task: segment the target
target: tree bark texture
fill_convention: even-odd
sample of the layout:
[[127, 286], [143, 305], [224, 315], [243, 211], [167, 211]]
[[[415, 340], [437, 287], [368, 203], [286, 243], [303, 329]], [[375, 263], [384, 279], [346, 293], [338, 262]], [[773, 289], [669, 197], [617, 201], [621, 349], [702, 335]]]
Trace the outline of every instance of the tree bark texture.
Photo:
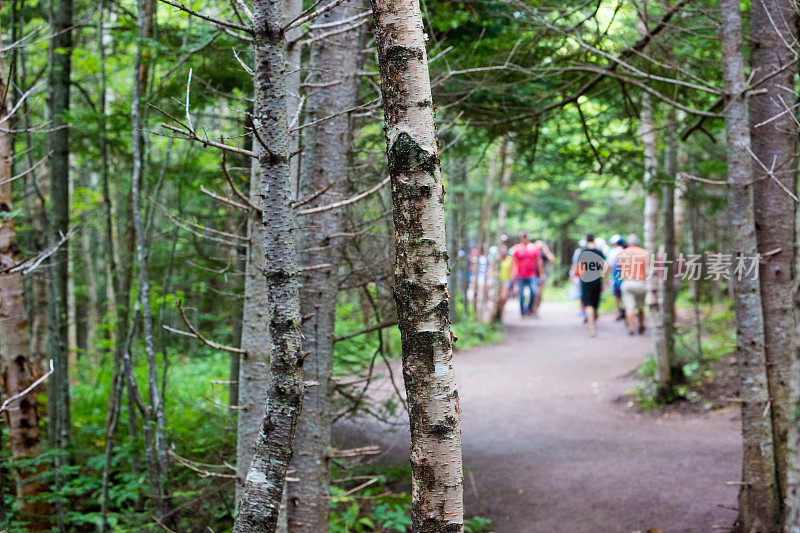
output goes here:
[[662, 323], [664, 338], [664, 351], [658, 354], [658, 365], [661, 369], [660, 374], [672, 375], [675, 356], [675, 305], [676, 289], [674, 280], [675, 274], [676, 244], [675, 217], [675, 184], [678, 156], [678, 140], [676, 131], [675, 110], [670, 108], [667, 112], [666, 127], [667, 144], [664, 160], [664, 172], [666, 181], [662, 187], [662, 205], [664, 250], [663, 254], [664, 262], [664, 270], [662, 284]]
[[[510, 180], [513, 169], [514, 145], [514, 141], [507, 138], [503, 138], [500, 148], [499, 156], [501, 160], [499, 200], [497, 212], [497, 229], [495, 243], [497, 246], [501, 246], [501, 240], [502, 236], [505, 232], [505, 223], [507, 215], [507, 203], [504, 196], [509, 192]], [[494, 263], [492, 280], [495, 287], [494, 302], [491, 318], [492, 321], [498, 323], [502, 322], [503, 308], [503, 283], [500, 279], [501, 262], [497, 254]]]
[[[12, 185], [9, 179], [12, 175], [13, 135], [8, 131], [0, 130], [0, 401], [16, 396], [29, 388], [39, 375], [39, 362], [33, 358], [30, 350], [28, 322], [24, 301], [23, 273], [6, 271], [20, 262], [15, 225], [12, 213]], [[39, 423], [37, 395], [41, 390], [33, 390], [8, 404], [3, 413], [11, 456], [14, 461], [36, 459], [42, 451]], [[16, 497], [21, 517], [28, 522], [28, 530], [45, 530], [47, 525], [41, 518], [52, 513], [50, 505], [43, 501], [36, 501], [37, 497], [48, 490], [46, 484], [29, 478], [41, 473], [46, 465], [42, 463], [37, 466], [12, 467], [16, 481]], [[0, 93], [3, 97], [0, 109], [3, 116], [7, 116], [11, 109], [5, 64], [0, 57]]]
[[[269, 307], [267, 287], [265, 275], [265, 258], [264, 243], [266, 236], [260, 214], [251, 214], [248, 224], [249, 239], [245, 272], [245, 281], [241, 339], [240, 346], [246, 352], [240, 356], [239, 371], [239, 404], [237, 426], [237, 467], [236, 502], [240, 499], [242, 486], [249, 470], [255, 442], [266, 403], [269, 380], [270, 344], [269, 327]], [[254, 163], [251, 175], [249, 199], [255, 205], [260, 207], [262, 203], [258, 164]], [[255, 151], [264, 151], [256, 141], [253, 147]]]
[[153, 450], [148, 450], [151, 444], [146, 442], [148, 459], [148, 469], [156, 508], [161, 516], [167, 512], [166, 502], [167, 492], [166, 483], [168, 476], [169, 463], [167, 452], [163, 399], [160, 389], [153, 340], [149, 274], [148, 268], [150, 247], [142, 222], [140, 201], [143, 172], [143, 136], [140, 105], [147, 78], [148, 63], [142, 41], [152, 34], [153, 5], [147, 0], [137, 0], [137, 23], [140, 41], [137, 47], [131, 108], [132, 124], [132, 144], [133, 160], [131, 184], [131, 194], [135, 243], [139, 277], [138, 298], [141, 305], [145, 353], [148, 366], [148, 407], [146, 415], [151, 420], [145, 420], [144, 424], [152, 424], [154, 437], [152, 442]]
[[[794, 223], [796, 208], [794, 201], [784, 189], [794, 190], [796, 165], [795, 154], [797, 132], [790, 113], [786, 113], [781, 101], [785, 101], [786, 87], [793, 87], [797, 67], [785, 68], [796, 60], [794, 52], [786, 46], [796, 38], [796, 4], [790, 0], [756, 0], [751, 4], [750, 61], [756, 79], [767, 79], [753, 88], [767, 91], [750, 96], [750, 110], [752, 151], [757, 159], [753, 167], [755, 228], [759, 254], [773, 252], [764, 258], [759, 272], [764, 329], [766, 359], [779, 493], [784, 503], [785, 529], [800, 528], [800, 460], [796, 408], [798, 400], [797, 326], [794, 314], [794, 301], [796, 236]], [[770, 170], [771, 176], [765, 176], [764, 166]]]
[[233, 530], [237, 532], [275, 531], [298, 418], [303, 398], [303, 360], [299, 290], [292, 210], [289, 161], [289, 143], [286, 96], [286, 46], [284, 36], [283, 3], [279, 0], [257, 0], [254, 4], [255, 91], [254, 122], [257, 143], [261, 145], [258, 170], [263, 200], [262, 220], [264, 235], [265, 267], [269, 312], [269, 330], [271, 345], [269, 370], [270, 374], [265, 411], [254, 446], [253, 458], [245, 481]]
[[415, 532], [458, 532], [463, 530], [463, 478], [461, 448], [460, 410], [453, 366], [447, 284], [447, 255], [445, 239], [444, 189], [440, 179], [439, 159], [424, 33], [418, 0], [372, 0], [373, 13], [380, 72], [389, 173], [391, 177], [396, 256], [395, 267], [395, 298], [401, 335], [404, 379], [408, 401], [411, 436], [412, 498], [412, 527]]
[[[776, 477], [772, 422], [771, 417], [763, 415], [769, 400], [761, 295], [758, 279], [733, 275], [732, 279], [736, 317], [737, 349], [737, 362], [739, 370], [743, 444], [742, 485], [740, 489], [738, 524], [743, 531], [773, 531], [779, 526], [780, 502]], [[751, 141], [748, 119], [748, 105], [745, 94], [746, 87], [742, 49], [743, 38], [740, 5], [738, 0], [720, 0], [721, 21], [720, 36], [722, 51], [721, 57], [725, 92], [728, 96], [725, 121], [726, 131], [728, 174], [728, 213], [732, 239], [731, 245], [734, 264], [740, 258], [748, 262], [756, 256], [757, 248], [753, 211], [752, 159], [749, 153]]]
[[[642, 142], [644, 154], [644, 176], [643, 180], [645, 191], [644, 224], [643, 239], [644, 247], [652, 258], [657, 251], [658, 203], [658, 196], [654, 184], [658, 166], [655, 126], [653, 118], [653, 107], [650, 95], [642, 92], [640, 104], [640, 129], [639, 134]], [[647, 281], [647, 297], [648, 321], [654, 342], [656, 359], [657, 363], [665, 351], [663, 328], [660, 309], [659, 286], [659, 280], [657, 275], [651, 275]], [[661, 364], [657, 364], [657, 380], [661, 383], [669, 383], [669, 370]]]
[[[65, 120], [70, 104], [72, 33], [73, 0], [52, 0], [50, 10], [50, 28], [51, 34], [49, 50], [50, 67], [48, 77], [49, 94], [48, 100], [49, 124], [48, 143], [52, 155], [50, 159], [50, 205], [48, 210], [49, 228], [49, 244], [54, 245], [68, 232], [70, 183], [69, 178], [69, 127]], [[70, 439], [70, 420], [69, 369], [67, 347], [67, 296], [69, 243], [64, 243], [50, 258], [49, 294], [48, 350], [54, 364], [54, 371], [48, 383], [48, 436], [52, 447], [61, 452], [54, 457], [54, 478], [56, 490], [60, 489], [64, 480], [62, 468], [66, 461], [66, 452]], [[60, 497], [56, 502], [59, 524], [63, 525], [64, 511]]]
[[[300, 292], [301, 314], [310, 317], [303, 325], [303, 350], [308, 353], [304, 366], [306, 380], [318, 383], [305, 391], [302, 410], [299, 418], [292, 460], [295, 481], [287, 484], [287, 514], [289, 531], [314, 533], [328, 529], [330, 480], [331, 378], [333, 359], [334, 316], [338, 284], [339, 246], [341, 239], [328, 236], [341, 230], [343, 215], [342, 209], [334, 209], [299, 218], [297, 246], [300, 251], [301, 266], [331, 265], [323, 268], [313, 268], [304, 272]], [[346, 198], [351, 133], [349, 112], [322, 120], [329, 115], [355, 106], [357, 101], [359, 60], [361, 44], [357, 29], [336, 34], [312, 44], [310, 52], [310, 71], [321, 86], [311, 91], [306, 100], [306, 121], [311, 124], [304, 135], [298, 194], [303, 199], [321, 190], [328, 189], [310, 203], [311, 207], [334, 203]], [[362, 6], [362, 0], [345, 0], [326, 14], [317, 18], [316, 23], [341, 21], [358, 14]]]

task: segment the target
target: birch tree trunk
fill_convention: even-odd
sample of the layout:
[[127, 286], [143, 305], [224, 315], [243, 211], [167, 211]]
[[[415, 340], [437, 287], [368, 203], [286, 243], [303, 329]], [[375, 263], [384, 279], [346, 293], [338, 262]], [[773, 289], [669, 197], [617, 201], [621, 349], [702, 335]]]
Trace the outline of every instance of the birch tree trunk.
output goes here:
[[[148, 365], [148, 416], [151, 420], [145, 420], [144, 424], [153, 424], [154, 432], [153, 451], [148, 450], [148, 468], [157, 511], [163, 516], [167, 510], [166, 502], [168, 469], [167, 444], [164, 430], [165, 426], [163, 398], [159, 389], [153, 338], [148, 264], [150, 247], [142, 224], [140, 203], [143, 169], [143, 134], [141, 120], [140, 100], [146, 85], [148, 69], [142, 42], [148, 35], [152, 35], [152, 22], [153, 12], [147, 10], [148, 0], [138, 0], [137, 21], [140, 41], [137, 47], [131, 108], [132, 126], [132, 144], [133, 162], [131, 184], [131, 194], [135, 243], [139, 277], [138, 296], [142, 312], [145, 353]], [[146, 443], [149, 449], [150, 443]]]
[[[505, 232], [505, 224], [507, 213], [507, 204], [505, 200], [505, 196], [508, 192], [513, 167], [514, 145], [514, 141], [503, 138], [499, 152], [499, 156], [501, 161], [500, 180], [500, 197], [497, 212], [497, 229], [495, 243], [500, 246], [502, 236]], [[495, 287], [494, 302], [491, 318], [492, 321], [498, 323], [502, 322], [503, 308], [504, 301], [503, 296], [503, 283], [500, 279], [501, 260], [498, 253], [493, 264], [493, 282]]]
[[[494, 184], [496, 180], [498, 171], [497, 160], [491, 153], [489, 159], [489, 169], [479, 222], [478, 235], [478, 260], [476, 264], [475, 281], [473, 293], [473, 300], [474, 320], [481, 322], [484, 320], [485, 291], [486, 283], [488, 283], [490, 266], [488, 263], [488, 227], [491, 217], [491, 209], [493, 204], [494, 194]], [[479, 283], [480, 261], [480, 256], [484, 256], [486, 260], [484, 278], [484, 285], [482, 288]]]
[[[287, 504], [288, 531], [315, 533], [328, 530], [330, 481], [331, 377], [333, 358], [334, 316], [338, 283], [338, 268], [340, 261], [340, 239], [328, 236], [341, 230], [343, 214], [340, 208], [301, 217], [298, 221], [299, 232], [297, 244], [303, 267], [310, 268], [304, 273], [300, 293], [301, 315], [314, 315], [303, 324], [303, 350], [309, 353], [304, 363], [305, 378], [318, 384], [305, 391], [302, 410], [299, 418], [291, 465], [297, 481], [287, 483]], [[311, 91], [306, 102], [306, 121], [314, 125], [307, 128], [304, 139], [298, 194], [301, 198], [329, 188], [304, 208], [330, 204], [344, 199], [346, 195], [351, 134], [349, 112], [325, 119], [329, 115], [355, 106], [357, 99], [359, 61], [361, 40], [356, 29], [336, 34], [314, 43], [310, 51], [310, 71], [321, 86]], [[361, 0], [345, 0], [325, 15], [318, 17], [317, 23], [342, 21], [359, 13], [362, 4]], [[320, 265], [331, 265], [323, 268], [312, 268]]]
[[[738, 524], [743, 531], [772, 531], [779, 527], [780, 502], [776, 477], [772, 422], [771, 418], [763, 415], [769, 401], [761, 294], [758, 280], [751, 277], [733, 275], [732, 280], [736, 318], [737, 346], [737, 361], [740, 379], [743, 448], [742, 483], [740, 488]], [[745, 94], [746, 86], [742, 51], [743, 35], [739, 0], [720, 0], [721, 21], [720, 36], [722, 51], [721, 57], [725, 92], [729, 99], [725, 108], [728, 174], [728, 213], [732, 239], [731, 247], [734, 263], [741, 258], [749, 263], [756, 256], [757, 248], [753, 210], [752, 160], [749, 153], [751, 141], [748, 120], [748, 106]]]
[[283, 5], [280, 0], [257, 0], [254, 4], [255, 92], [254, 123], [260, 148], [258, 171], [263, 199], [262, 222], [264, 235], [265, 269], [269, 311], [269, 331], [271, 346], [269, 367], [270, 379], [268, 386], [265, 411], [254, 446], [253, 455], [243, 489], [233, 530], [237, 532], [275, 531], [299, 413], [303, 397], [303, 359], [298, 275], [294, 239], [294, 224], [292, 216], [285, 72], [286, 68]]
[[[72, 29], [72, 0], [53, 0], [50, 9], [50, 28], [51, 34], [49, 51], [50, 67], [48, 78], [49, 94], [48, 103], [49, 123], [48, 144], [51, 151], [50, 170], [49, 244], [54, 245], [68, 232], [69, 220], [69, 127], [65, 120], [70, 104]], [[67, 461], [66, 452], [69, 446], [71, 425], [69, 383], [69, 369], [67, 349], [67, 292], [69, 245], [65, 242], [51, 257], [49, 300], [50, 314], [48, 322], [48, 350], [54, 363], [54, 371], [48, 383], [48, 407], [49, 437], [51, 446], [58, 451], [54, 459], [54, 482], [56, 491], [60, 490], [64, 481], [63, 467]], [[60, 496], [55, 502], [59, 525], [63, 530], [64, 510]]]
[[[24, 302], [22, 272], [6, 272], [20, 262], [14, 221], [12, 217], [12, 185], [9, 179], [12, 175], [13, 137], [9, 131], [0, 129], [0, 399], [4, 400], [19, 395], [33, 384], [39, 373], [38, 368], [40, 362], [33, 359], [29, 344], [27, 315]], [[35, 459], [41, 455], [42, 450], [39, 423], [37, 395], [41, 391], [35, 390], [9, 403], [3, 414], [7, 430], [11, 457], [14, 461]], [[28, 522], [28, 530], [38, 531], [47, 529], [47, 525], [40, 518], [53, 513], [49, 503], [37, 500], [39, 496], [47, 491], [47, 485], [39, 481], [29, 479], [44, 471], [46, 465], [42, 463], [35, 467], [13, 468], [16, 481], [16, 494], [19, 511], [22, 518]], [[4, 60], [0, 59], [0, 94], [3, 98], [0, 108], [4, 117], [11, 111], [11, 103], [6, 97], [9, 93]]]
[[[640, 122], [639, 134], [642, 141], [644, 156], [644, 176], [643, 180], [645, 192], [644, 223], [643, 240], [644, 246], [652, 259], [657, 251], [658, 197], [654, 184], [657, 170], [657, 150], [652, 101], [649, 93], [642, 93], [641, 97]], [[647, 278], [647, 297], [648, 321], [654, 342], [657, 363], [661, 360], [664, 352], [664, 339], [659, 300], [659, 280], [657, 275], [653, 275]], [[667, 383], [669, 379], [669, 368], [664, 368], [663, 364], [657, 364], [657, 379], [661, 383]]]
[[447, 255], [444, 223], [444, 189], [440, 180], [439, 157], [423, 27], [418, 0], [372, 0], [383, 99], [388, 165], [391, 178], [395, 232], [395, 297], [401, 334], [404, 378], [409, 407], [411, 438], [412, 496], [412, 528], [418, 532], [459, 532], [463, 530], [463, 481], [459, 403], [453, 367], [447, 284]]
[[[766, 91], [750, 97], [750, 114], [752, 150], [757, 160], [754, 166], [754, 208], [756, 236], [760, 253], [769, 255], [764, 257], [759, 271], [765, 342], [765, 350], [779, 493], [784, 505], [784, 529], [800, 528], [800, 456], [797, 419], [795, 412], [798, 401], [797, 325], [794, 314], [794, 299], [796, 267], [795, 203], [786, 191], [794, 190], [796, 165], [795, 154], [797, 133], [792, 118], [781, 103], [786, 87], [793, 87], [797, 68], [785, 68], [797, 59], [787, 45], [795, 39], [796, 4], [790, 0], [756, 0], [751, 4], [750, 61], [756, 79], [767, 78], [754, 88]], [[764, 168], [771, 169], [772, 176], [766, 177]]]
[[513, 170], [514, 157], [515, 153], [515, 145], [513, 140], [509, 140], [506, 136], [502, 141], [500, 149], [501, 166], [500, 179], [500, 188], [499, 192], [500, 196], [497, 212], [497, 222], [496, 243], [500, 243], [502, 235], [505, 233], [505, 225], [508, 207], [505, 198], [510, 186], [510, 181]]
[[[662, 383], [662, 387], [668, 388], [671, 381], [675, 356], [675, 304], [676, 290], [674, 281], [676, 252], [675, 207], [675, 183], [678, 155], [678, 140], [676, 132], [675, 111], [671, 107], [667, 113], [666, 125], [667, 143], [664, 165], [664, 172], [668, 181], [662, 187], [662, 195], [664, 254], [664, 276], [662, 282], [662, 324], [664, 339], [664, 350], [658, 354], [658, 365], [661, 369], [660, 374], [669, 376], [668, 380]], [[669, 390], [662, 390], [662, 394], [668, 394]]]

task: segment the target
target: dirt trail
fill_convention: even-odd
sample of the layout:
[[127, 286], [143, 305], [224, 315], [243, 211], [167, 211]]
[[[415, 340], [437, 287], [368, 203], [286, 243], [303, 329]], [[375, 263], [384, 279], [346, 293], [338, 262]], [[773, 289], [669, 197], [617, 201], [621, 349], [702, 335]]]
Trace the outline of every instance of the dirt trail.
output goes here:
[[[734, 522], [737, 488], [725, 483], [740, 479], [739, 414], [730, 408], [704, 415], [671, 415], [667, 418], [649, 414], [639, 414], [616, 400], [635, 384], [630, 373], [652, 349], [649, 337], [628, 337], [612, 316], [601, 317], [596, 338], [589, 338], [570, 304], [544, 303], [541, 319], [523, 321], [511, 317], [503, 343], [457, 353], [456, 368], [463, 411], [463, 444], [465, 471], [465, 507], [468, 515], [490, 516], [495, 522], [497, 532], [643, 532], [653, 527], [667, 532], [724, 530]], [[389, 448], [385, 461], [406, 460], [408, 437], [407, 428], [393, 429], [370, 422], [338, 429], [335, 441], [343, 447], [375, 442]], [[507, 316], [515, 315], [515, 309], [509, 305]]]

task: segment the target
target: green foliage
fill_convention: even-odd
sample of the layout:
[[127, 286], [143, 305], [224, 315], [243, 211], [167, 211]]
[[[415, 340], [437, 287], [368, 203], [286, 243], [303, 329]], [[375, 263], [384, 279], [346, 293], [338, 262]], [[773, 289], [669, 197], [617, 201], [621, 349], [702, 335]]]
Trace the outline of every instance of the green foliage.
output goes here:
[[[698, 353], [697, 347], [693, 343], [694, 330], [689, 327], [684, 335], [676, 334], [675, 360], [679, 362], [678, 372], [673, 371], [673, 379], [676, 383], [670, 391], [663, 391], [656, 381], [656, 363], [653, 355], [648, 355], [636, 371], [640, 381], [633, 390], [633, 396], [641, 408], [647, 411], [656, 409], [677, 401], [687, 401], [693, 403], [701, 403], [706, 410], [717, 406], [712, 399], [704, 398], [699, 389], [716, 378], [716, 369], [722, 358], [730, 354], [735, 343], [735, 331], [733, 327], [733, 310], [728, 306], [708, 306], [703, 323], [704, 333], [702, 340], [702, 353]], [[684, 299], [678, 299], [677, 309], [685, 309], [689, 302]]]
[[452, 328], [453, 334], [458, 338], [453, 347], [458, 350], [462, 350], [485, 344], [497, 343], [502, 341], [503, 335], [502, 327], [491, 323], [475, 322], [471, 321], [460, 321], [452, 324]]
[[[405, 533], [411, 531], [410, 509], [411, 505], [411, 496], [404, 491], [396, 492], [396, 487], [409, 487], [411, 478], [410, 464], [406, 462], [398, 465], [366, 468], [361, 467], [346, 471], [335, 465], [332, 471], [334, 479], [343, 476], [345, 472], [353, 478], [341, 486], [334, 484], [331, 489], [331, 508], [330, 533], [392, 532]], [[464, 521], [465, 533], [489, 533], [494, 522], [487, 518], [476, 516]]]

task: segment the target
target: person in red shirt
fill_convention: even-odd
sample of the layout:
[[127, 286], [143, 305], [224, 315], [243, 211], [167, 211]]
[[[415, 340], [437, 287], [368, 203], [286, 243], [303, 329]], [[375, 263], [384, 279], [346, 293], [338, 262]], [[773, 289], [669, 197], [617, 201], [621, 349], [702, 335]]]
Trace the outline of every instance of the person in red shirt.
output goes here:
[[[527, 231], [520, 232], [520, 242], [512, 248], [511, 253], [518, 281], [520, 305], [521, 313], [523, 317], [528, 315], [532, 312], [541, 274], [543, 273], [543, 263], [540, 248], [531, 242]], [[528, 294], [526, 300], [526, 287]]]

